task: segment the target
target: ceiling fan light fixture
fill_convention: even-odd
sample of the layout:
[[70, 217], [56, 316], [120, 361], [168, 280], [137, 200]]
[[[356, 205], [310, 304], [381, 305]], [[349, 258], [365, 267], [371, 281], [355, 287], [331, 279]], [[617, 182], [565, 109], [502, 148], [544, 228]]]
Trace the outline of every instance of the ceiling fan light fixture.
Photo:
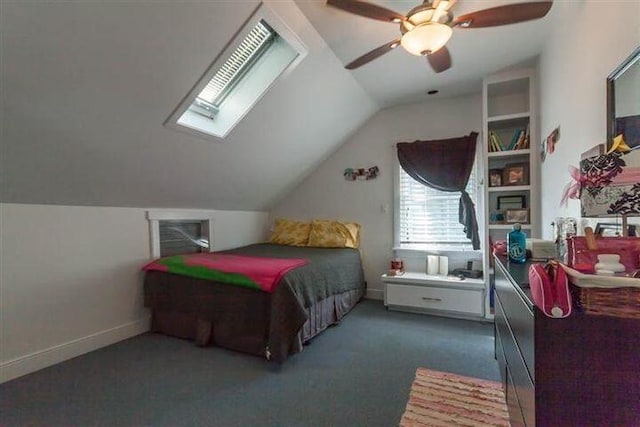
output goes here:
[[401, 43], [404, 49], [413, 55], [420, 56], [432, 54], [445, 45], [452, 35], [452, 28], [446, 25], [433, 22], [427, 22], [419, 25], [404, 34], [401, 39]]

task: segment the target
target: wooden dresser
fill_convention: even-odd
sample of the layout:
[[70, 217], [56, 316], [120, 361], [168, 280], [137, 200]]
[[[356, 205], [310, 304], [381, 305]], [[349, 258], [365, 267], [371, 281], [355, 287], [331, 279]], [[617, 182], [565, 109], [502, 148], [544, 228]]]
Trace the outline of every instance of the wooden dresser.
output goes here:
[[575, 311], [569, 318], [555, 319], [547, 317], [533, 305], [527, 283], [528, 264], [518, 265], [508, 263], [504, 257], [497, 257], [495, 272], [495, 350], [500, 369], [512, 426], [542, 427], [593, 426], [640, 426], [640, 320], [590, 315]]

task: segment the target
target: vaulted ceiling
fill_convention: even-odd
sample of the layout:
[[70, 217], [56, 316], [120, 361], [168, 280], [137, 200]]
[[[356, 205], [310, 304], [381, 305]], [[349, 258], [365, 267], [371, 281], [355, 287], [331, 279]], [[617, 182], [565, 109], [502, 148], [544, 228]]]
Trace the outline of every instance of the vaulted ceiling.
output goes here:
[[[378, 109], [395, 103], [426, 99], [425, 90], [440, 89], [440, 97], [479, 91], [482, 76], [514, 63], [531, 59], [540, 49], [543, 34], [553, 20], [552, 15], [540, 21], [495, 29], [456, 30], [449, 45], [454, 63], [453, 69], [437, 75], [426, 66], [424, 59], [396, 50], [357, 70], [345, 71], [344, 63], [397, 36], [397, 26], [369, 20], [326, 7], [323, 1], [265, 1], [287, 22], [309, 49], [309, 54], [294, 71], [279, 80], [224, 140], [205, 140], [167, 128], [162, 124], [258, 5], [259, 1], [111, 2], [23, 2], [9, 0], [0, 6], [0, 72], [1, 202], [49, 204], [265, 210], [280, 199], [335, 150]], [[458, 0], [457, 14], [511, 1]], [[383, 5], [404, 13], [415, 4], [404, 1], [379, 1]]]
[[[427, 91], [434, 89], [439, 90], [439, 96], [449, 97], [480, 91], [483, 77], [515, 64], [524, 63], [537, 56], [553, 23], [558, 21], [556, 16], [558, 7], [552, 7], [549, 13], [542, 19], [504, 26], [475, 29], [454, 28], [452, 36], [447, 45], [452, 57], [452, 68], [436, 75], [423, 57], [413, 56], [400, 47], [351, 72], [357, 81], [379, 105], [384, 106], [427, 99]], [[327, 6], [325, 0], [295, 0], [299, 6], [342, 63], [346, 64], [375, 48], [400, 37], [399, 24], [379, 21], [348, 13], [334, 7]], [[454, 17], [493, 7], [521, 3], [528, 0], [456, 0], [451, 8]], [[403, 14], [420, 4], [422, 0], [366, 0], [369, 2]]]

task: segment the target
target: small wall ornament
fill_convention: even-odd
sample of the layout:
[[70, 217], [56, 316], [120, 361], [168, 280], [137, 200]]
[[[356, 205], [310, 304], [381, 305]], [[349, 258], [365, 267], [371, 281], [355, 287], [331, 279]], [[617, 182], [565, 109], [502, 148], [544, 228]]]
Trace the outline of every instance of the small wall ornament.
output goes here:
[[343, 175], [345, 179], [349, 181], [362, 180], [369, 180], [377, 178], [378, 174], [379, 174], [379, 170], [378, 166], [373, 166], [367, 169], [363, 168], [349, 168], [345, 169]]

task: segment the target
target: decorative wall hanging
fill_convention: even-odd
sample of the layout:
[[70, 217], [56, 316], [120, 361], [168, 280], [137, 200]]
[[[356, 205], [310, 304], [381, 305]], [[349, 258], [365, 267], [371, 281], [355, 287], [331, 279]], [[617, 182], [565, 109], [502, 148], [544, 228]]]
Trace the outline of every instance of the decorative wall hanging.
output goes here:
[[363, 168], [346, 168], [343, 175], [346, 180], [350, 181], [361, 180], [369, 180], [377, 178], [378, 174], [379, 174], [379, 170], [378, 166], [373, 166], [367, 169]]
[[541, 141], [540, 148], [540, 158], [541, 162], [544, 162], [546, 158], [546, 149], [547, 151], [546, 143], [546, 139], [544, 139]]
[[555, 150], [555, 146], [559, 140], [560, 138], [560, 127], [558, 126], [553, 130], [545, 140], [546, 144], [546, 150], [548, 154], [553, 154]]

